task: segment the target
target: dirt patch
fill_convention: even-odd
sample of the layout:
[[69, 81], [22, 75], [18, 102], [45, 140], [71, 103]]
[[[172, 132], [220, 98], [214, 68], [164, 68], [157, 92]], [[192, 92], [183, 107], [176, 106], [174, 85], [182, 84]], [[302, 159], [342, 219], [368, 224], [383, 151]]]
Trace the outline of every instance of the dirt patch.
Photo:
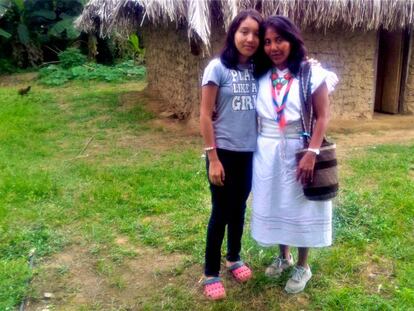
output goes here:
[[[410, 143], [414, 141], [414, 115], [398, 115], [374, 114], [373, 119], [341, 120], [331, 120], [329, 127], [329, 135], [337, 143], [338, 147], [339, 156], [344, 156], [349, 153], [350, 149], [357, 149], [380, 144], [395, 143]], [[160, 102], [159, 100], [145, 91], [127, 93], [122, 96], [120, 107], [121, 110], [131, 110], [139, 103], [145, 103], [146, 108], [154, 113], [157, 117], [149, 123], [151, 126], [159, 130], [159, 132], [154, 139], [149, 138], [153, 133], [146, 137], [142, 137], [134, 143], [154, 147], [155, 149], [164, 148], [166, 139], [170, 146], [178, 142], [182, 143], [186, 137], [195, 137], [200, 138], [199, 125], [199, 119], [195, 117], [185, 121], [180, 121], [169, 111], [168, 104]], [[122, 144], [126, 144], [131, 137], [126, 137], [122, 139]], [[151, 140], [151, 144], [145, 143]]]
[[[329, 136], [337, 143], [337, 147], [338, 158], [343, 159], [347, 158], [353, 154], [368, 147], [383, 144], [407, 144], [414, 143], [414, 115], [405, 116], [401, 115], [395, 115], [375, 114], [374, 119], [352, 120], [331, 120], [329, 128]], [[189, 137], [196, 138], [201, 142], [201, 137], [199, 131], [199, 120], [194, 118], [185, 122], [177, 120], [173, 118], [164, 118], [160, 117], [152, 121], [152, 126], [160, 129], [162, 137], [151, 140], [148, 136], [144, 139], [151, 142], [151, 146], [156, 149], [165, 148], [166, 134], [168, 132], [168, 138], [169, 146], [189, 141]]]
[[414, 130], [408, 130], [378, 131], [375, 134], [362, 131], [358, 133], [348, 134], [342, 134], [332, 135], [333, 139], [336, 143], [337, 147], [337, 157], [341, 162], [351, 157], [354, 157], [364, 153], [367, 147], [368, 148], [383, 144], [400, 144], [405, 145], [414, 143]]
[[329, 127], [329, 134], [345, 147], [360, 147], [371, 146], [376, 144], [391, 143], [404, 143], [414, 140], [414, 115], [397, 115], [375, 114], [373, 119], [369, 120], [331, 120]]
[[410, 144], [414, 143], [414, 115], [397, 115], [375, 114], [373, 119], [367, 120], [331, 120], [329, 127], [328, 136], [336, 142], [337, 146], [337, 152], [338, 158], [342, 160], [361, 152], [366, 148], [375, 146], [381, 144]]
[[363, 131], [363, 132], [370, 131], [389, 131], [405, 129], [414, 130], [414, 115], [395, 115], [387, 114], [375, 113], [372, 119], [365, 119], [343, 120], [331, 120], [329, 127], [333, 132], [356, 133]]
[[172, 132], [181, 135], [194, 135], [199, 136], [199, 126], [197, 118], [191, 118], [187, 120], [180, 120], [179, 116], [175, 114], [168, 102], [162, 101], [152, 93], [146, 89], [142, 91], [130, 92], [123, 94], [120, 98], [120, 102], [119, 111], [130, 111], [137, 105], [144, 105], [147, 110], [153, 113], [157, 117], [150, 122], [154, 128], [158, 128], [165, 132]]
[[[118, 109], [121, 111], [131, 111], [138, 105], [143, 105], [147, 110], [152, 112], [157, 117], [147, 123], [149, 126], [155, 130], [150, 133], [145, 133], [138, 136], [133, 134], [125, 133], [116, 136], [116, 145], [122, 148], [131, 148], [152, 150], [157, 153], [167, 151], [176, 146], [180, 146], [188, 144], [201, 143], [201, 136], [199, 130], [199, 122], [198, 118], [191, 118], [185, 121], [178, 120], [176, 116], [171, 112], [168, 103], [162, 102], [145, 90], [142, 91], [128, 91], [120, 96], [119, 105]], [[368, 146], [374, 146], [379, 144], [396, 143], [412, 143], [414, 140], [414, 115], [397, 115], [375, 114], [372, 119], [345, 120], [333, 120], [330, 122], [328, 134], [338, 144], [338, 157], [341, 159], [347, 158], [351, 153], [350, 151], [357, 151]], [[88, 152], [92, 157], [94, 153], [94, 148], [99, 153], [104, 146], [94, 146], [98, 142], [93, 142], [88, 149]]]
[[310, 298], [308, 294], [307, 294], [303, 292], [295, 295], [291, 295], [284, 293], [282, 295], [281, 302], [279, 306], [281, 310], [306, 310], [310, 302]]
[[[74, 245], [54, 256], [40, 266], [39, 272], [32, 281], [33, 297], [29, 300], [26, 310], [33, 311], [48, 308], [55, 310], [78, 310], [83, 306], [90, 310], [109, 310], [113, 308], [129, 310], [136, 310], [155, 293], [165, 286], [167, 282], [172, 282], [171, 273], [185, 261], [185, 256], [178, 254], [164, 254], [158, 250], [142, 246], [133, 246], [126, 237], [118, 237], [114, 243], [129, 248], [136, 253], [136, 257], [123, 260], [122, 263], [113, 263], [107, 257], [92, 255], [88, 247], [78, 245]], [[51, 293], [53, 298], [45, 298], [45, 293]]]
[[0, 87], [11, 86], [17, 86], [17, 85], [30, 83], [37, 79], [38, 75], [38, 73], [34, 72], [30, 73], [24, 73], [20, 74], [6, 75], [0, 76]]
[[[333, 120], [330, 122], [328, 134], [337, 143], [338, 147], [339, 157], [345, 157], [351, 149], [356, 150], [370, 146], [374, 146], [380, 144], [390, 144], [397, 143], [404, 144], [414, 142], [414, 115], [398, 115], [374, 114], [373, 119], [343, 120]], [[186, 137], [191, 136], [200, 138], [199, 123], [199, 118], [194, 118], [184, 121], [180, 121], [168, 112], [168, 107], [158, 102], [152, 97], [144, 93], [145, 101], [147, 104], [147, 108], [154, 112], [157, 118], [150, 123], [153, 127], [161, 129], [162, 132], [167, 132], [173, 135], [180, 140]]]
[[[373, 294], [377, 294], [386, 295], [387, 288], [395, 286], [394, 277], [394, 266], [392, 260], [387, 260], [378, 257], [370, 260], [362, 270], [361, 276], [365, 283], [368, 291]], [[373, 256], [368, 256], [369, 258]]]
[[121, 111], [129, 111], [133, 109], [139, 102], [145, 102], [146, 100], [145, 96], [144, 96], [142, 91], [132, 91], [134, 92], [129, 92], [121, 95], [119, 99], [119, 108], [117, 108]]
[[159, 155], [160, 153], [180, 147], [182, 149], [192, 145], [197, 142], [193, 137], [172, 132], [164, 132], [162, 129], [158, 132], [146, 133], [138, 136], [129, 134], [130, 135], [124, 135], [117, 138], [116, 145], [119, 148], [133, 148], [138, 152], [144, 150], [148, 150], [153, 151], [154, 155]]

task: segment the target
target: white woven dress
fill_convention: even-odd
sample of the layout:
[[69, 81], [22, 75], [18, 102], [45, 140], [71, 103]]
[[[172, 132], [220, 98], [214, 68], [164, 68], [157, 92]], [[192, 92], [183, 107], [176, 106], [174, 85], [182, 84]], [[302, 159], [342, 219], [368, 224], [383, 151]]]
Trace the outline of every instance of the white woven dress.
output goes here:
[[[253, 196], [251, 226], [252, 237], [262, 246], [269, 246], [281, 244], [297, 247], [320, 247], [332, 245], [332, 201], [309, 201], [304, 197], [301, 185], [296, 179], [296, 172], [297, 164], [295, 158], [295, 152], [303, 147], [303, 142], [298, 136], [281, 138], [276, 121], [276, 113], [272, 101], [270, 71], [259, 80], [259, 89], [256, 108], [261, 125], [259, 130], [257, 150], [254, 155], [253, 166], [253, 179], [252, 192]], [[287, 99], [285, 114], [287, 125], [300, 121], [299, 79], [294, 78]], [[319, 66], [312, 66], [311, 89], [313, 93], [323, 82], [327, 84], [329, 92], [333, 90], [338, 80], [335, 74], [326, 70]], [[286, 86], [285, 84], [276, 99], [281, 102]], [[289, 70], [278, 71], [279, 76], [286, 74]]]

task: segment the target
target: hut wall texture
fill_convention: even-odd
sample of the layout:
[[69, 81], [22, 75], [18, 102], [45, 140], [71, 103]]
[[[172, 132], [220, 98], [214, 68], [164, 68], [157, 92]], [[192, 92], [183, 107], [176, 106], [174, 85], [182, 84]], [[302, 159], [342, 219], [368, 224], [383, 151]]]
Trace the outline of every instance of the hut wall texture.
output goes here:
[[[187, 32], [186, 28], [176, 29], [175, 23], [168, 28], [154, 27], [147, 26], [144, 30], [144, 43], [146, 47], [146, 59], [148, 71], [148, 90], [166, 102], [169, 106], [168, 110], [173, 112], [180, 118], [197, 117], [199, 113], [200, 85], [203, 70], [208, 62], [220, 49], [225, 37], [224, 30], [215, 26], [212, 30], [212, 56], [203, 57], [202, 54], [195, 56], [191, 54], [187, 38]], [[318, 60], [328, 69], [332, 70], [337, 74], [340, 81], [331, 99], [331, 117], [343, 119], [368, 118], [372, 117], [375, 94], [375, 69], [376, 32], [348, 32], [341, 30], [334, 30], [322, 35], [320, 32], [304, 31], [304, 39], [310, 55]], [[414, 87], [413, 89], [413, 103], [414, 101]], [[414, 81], [414, 69], [412, 78]]]
[[376, 43], [376, 32], [348, 31], [341, 29], [329, 31], [325, 34], [308, 30], [303, 32], [304, 40], [310, 56], [318, 60], [326, 68], [336, 73], [339, 79], [339, 82], [331, 98], [331, 117], [341, 119], [372, 118], [375, 96], [375, 65]]
[[411, 42], [410, 57], [409, 61], [407, 77], [405, 86], [404, 99], [404, 103], [402, 108], [402, 113], [410, 114], [414, 114], [414, 38], [411, 38]]
[[191, 54], [187, 38], [187, 32], [186, 28], [176, 29], [175, 24], [167, 28], [146, 26], [143, 32], [144, 38], [144, 44], [146, 48], [146, 63], [148, 75], [148, 89], [151, 94], [157, 96], [160, 100], [162, 106], [166, 108], [168, 112], [174, 112], [178, 118], [184, 119], [190, 116], [190, 114], [199, 103], [199, 97], [198, 76], [201, 69], [200, 57], [195, 56]]
[[155, 95], [164, 101], [168, 102], [167, 111], [175, 113], [178, 118], [182, 119], [199, 115], [200, 91], [200, 87], [203, 70], [211, 58], [219, 52], [225, 37], [224, 30], [213, 24], [211, 40], [211, 56], [204, 56], [202, 50], [198, 56], [192, 54], [187, 37], [187, 27], [177, 28], [175, 24], [170, 24], [169, 27], [162, 27], [146, 26], [143, 31], [144, 39], [144, 44], [146, 48], [146, 63], [148, 75], [148, 89], [151, 94]]

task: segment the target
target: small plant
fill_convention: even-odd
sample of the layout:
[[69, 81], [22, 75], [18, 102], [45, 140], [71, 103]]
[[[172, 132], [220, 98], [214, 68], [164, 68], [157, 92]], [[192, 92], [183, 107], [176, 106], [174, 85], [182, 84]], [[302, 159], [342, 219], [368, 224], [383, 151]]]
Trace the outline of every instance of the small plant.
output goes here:
[[58, 66], [54, 65], [50, 65], [50, 66], [43, 68], [39, 71], [39, 76], [40, 82], [46, 85], [53, 86], [59, 86], [64, 84], [69, 81], [70, 77], [70, 72], [67, 70], [62, 69]]
[[79, 49], [75, 48], [69, 48], [64, 51], [59, 53], [58, 56], [60, 63], [62, 67], [67, 69], [73, 67], [82, 65], [86, 63], [87, 59], [87, 57], [81, 53]]
[[140, 47], [139, 38], [137, 35], [138, 34], [131, 34], [128, 39], [128, 42], [132, 50], [134, 61], [137, 64], [143, 64], [144, 62], [145, 53], [145, 49]]
[[87, 81], [91, 80], [107, 82], [119, 82], [131, 80], [141, 80], [145, 79], [146, 73], [145, 67], [141, 66], [136, 66], [132, 60], [113, 66], [106, 66], [94, 63], [85, 63], [68, 68], [62, 68], [61, 66], [51, 65], [40, 70], [39, 75], [40, 83], [50, 86], [60, 86], [71, 80]]
[[62, 276], [66, 274], [70, 271], [70, 268], [66, 265], [61, 265], [57, 267], [57, 270], [58, 274]]

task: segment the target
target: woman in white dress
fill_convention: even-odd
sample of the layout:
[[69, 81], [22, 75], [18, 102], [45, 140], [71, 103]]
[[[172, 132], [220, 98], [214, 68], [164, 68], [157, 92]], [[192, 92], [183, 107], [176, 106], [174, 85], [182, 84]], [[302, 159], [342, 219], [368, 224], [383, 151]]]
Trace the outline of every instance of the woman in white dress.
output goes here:
[[[253, 208], [251, 224], [252, 236], [262, 246], [279, 245], [280, 253], [266, 270], [266, 275], [270, 277], [278, 277], [286, 270], [293, 266], [292, 276], [287, 283], [285, 289], [288, 293], [297, 293], [304, 289], [312, 274], [307, 261], [310, 247], [322, 247], [332, 245], [332, 201], [310, 201], [304, 197], [301, 183], [306, 183], [312, 178], [316, 155], [317, 155], [328, 125], [329, 101], [328, 95], [333, 89], [337, 81], [336, 75], [318, 66], [311, 66], [311, 81], [312, 103], [316, 118], [313, 133], [308, 150], [298, 164], [294, 153], [303, 147], [301, 120], [301, 104], [299, 90], [299, 70], [306, 58], [306, 51], [300, 31], [289, 19], [283, 16], [272, 16], [264, 23], [263, 32], [264, 52], [267, 56], [263, 68], [267, 69], [259, 81], [259, 88], [256, 107], [259, 120], [259, 131], [257, 149], [254, 155], [253, 166]], [[298, 260], [295, 266], [288, 246], [298, 247]]]

